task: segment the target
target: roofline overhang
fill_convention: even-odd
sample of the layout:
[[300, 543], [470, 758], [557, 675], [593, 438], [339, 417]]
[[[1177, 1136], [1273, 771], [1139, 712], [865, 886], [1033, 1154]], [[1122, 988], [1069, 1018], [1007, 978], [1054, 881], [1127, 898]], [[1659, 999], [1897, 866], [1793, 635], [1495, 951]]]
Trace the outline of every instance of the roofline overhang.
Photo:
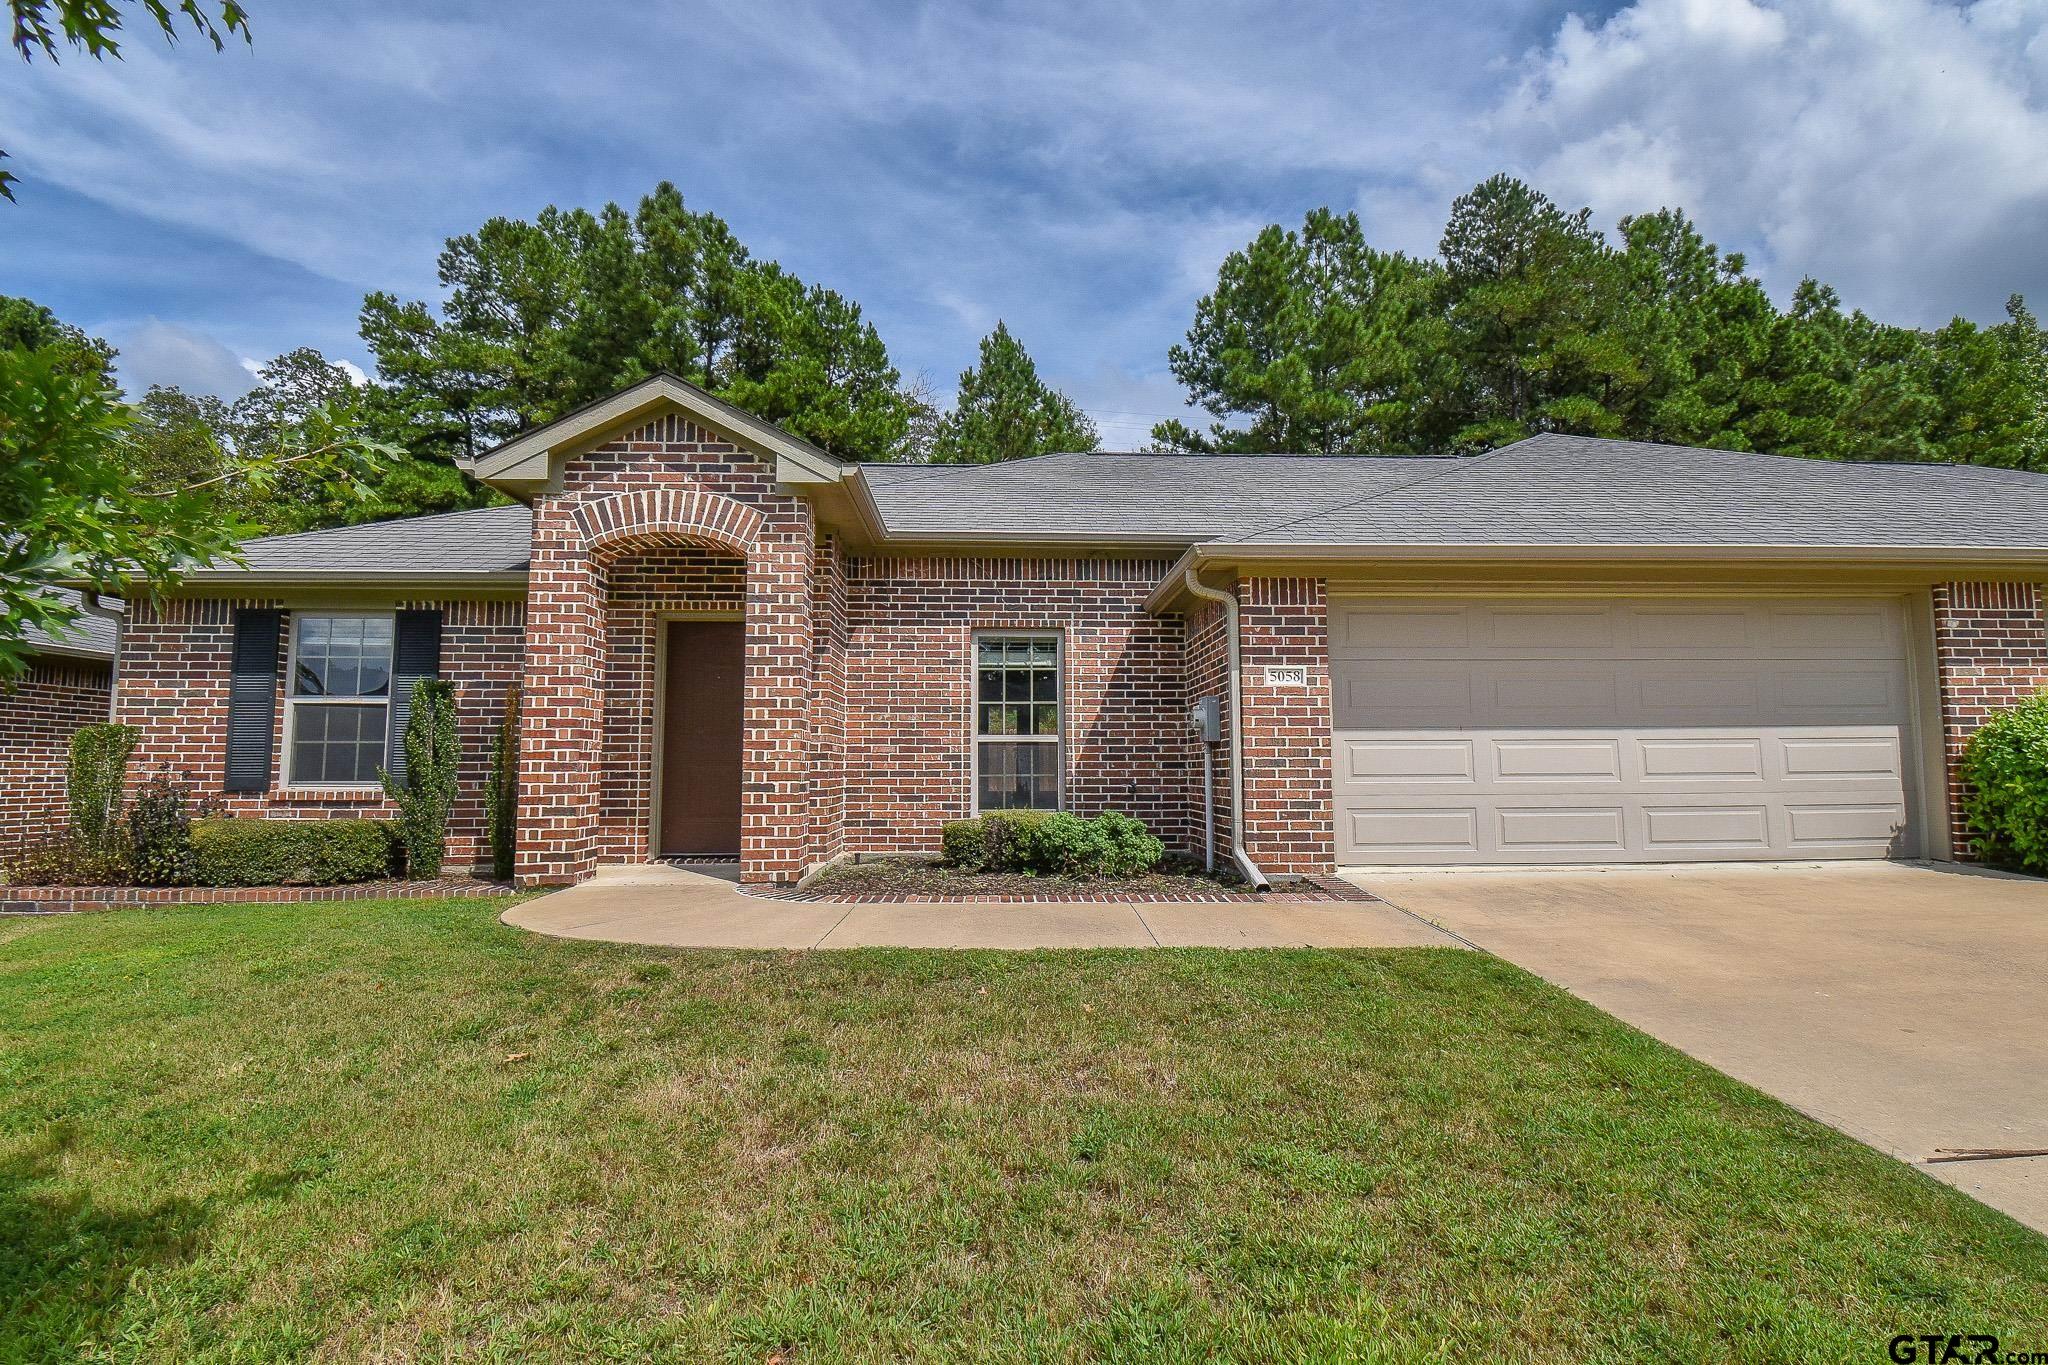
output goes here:
[[1729, 544], [1453, 544], [1389, 543], [1356, 545], [1301, 543], [1294, 544], [1209, 541], [1189, 546], [1146, 600], [1148, 612], [1170, 612], [1183, 594], [1181, 584], [1185, 571], [1266, 564], [1285, 566], [1319, 564], [1334, 567], [1382, 564], [1642, 564], [1729, 563], [1822, 565], [1836, 564], [1978, 571], [1988, 567], [2039, 575], [2048, 574], [2048, 547], [2000, 547]]
[[479, 481], [523, 499], [544, 491], [558, 479], [565, 461], [634, 426], [664, 405], [672, 405], [732, 438], [743, 447], [775, 463], [778, 481], [790, 484], [839, 482], [853, 466], [819, 447], [714, 396], [703, 388], [672, 374], [662, 373], [577, 409], [557, 419], [513, 437], [458, 467]]
[[115, 656], [112, 650], [102, 650], [87, 646], [73, 646], [37, 641], [23, 643], [27, 652], [36, 656], [57, 657], [65, 659], [112, 664]]
[[476, 571], [455, 573], [387, 573], [333, 570], [214, 570], [198, 571], [184, 575], [170, 591], [174, 594], [193, 586], [215, 586], [361, 588], [382, 590], [418, 588], [440, 590], [459, 588], [527, 589], [527, 570]]

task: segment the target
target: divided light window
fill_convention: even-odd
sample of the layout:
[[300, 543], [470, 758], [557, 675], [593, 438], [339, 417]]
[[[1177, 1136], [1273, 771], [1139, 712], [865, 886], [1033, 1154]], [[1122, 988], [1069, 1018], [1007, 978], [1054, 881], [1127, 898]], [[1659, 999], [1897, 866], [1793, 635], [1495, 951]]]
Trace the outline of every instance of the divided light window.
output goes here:
[[287, 722], [288, 784], [303, 786], [375, 785], [385, 760], [395, 622], [391, 616], [298, 614], [294, 618]]
[[1062, 772], [1060, 657], [1058, 637], [1048, 635], [988, 635], [976, 639], [976, 806], [979, 811], [1014, 809], [1059, 810]]

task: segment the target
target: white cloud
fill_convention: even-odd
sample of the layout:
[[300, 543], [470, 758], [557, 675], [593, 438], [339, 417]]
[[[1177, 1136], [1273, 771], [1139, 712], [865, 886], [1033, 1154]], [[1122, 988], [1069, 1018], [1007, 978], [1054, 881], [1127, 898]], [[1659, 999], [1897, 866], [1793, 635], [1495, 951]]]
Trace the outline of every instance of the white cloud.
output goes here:
[[2048, 288], [2048, 237], [2041, 233], [2048, 195], [2048, 0], [1984, 0], [1964, 5], [1919, 0], [1642, 0], [1599, 24], [1567, 17], [1548, 45], [1525, 58], [1517, 87], [1485, 123], [1530, 179], [1568, 206], [1588, 202], [1608, 224], [1623, 213], [1682, 204], [1722, 246], [1751, 248], [1753, 264], [1780, 294], [1807, 273], [1838, 286], [1847, 301], [1890, 320], [1936, 324], [1955, 312], [1992, 317], [2007, 292]]
[[207, 393], [231, 400], [246, 392], [253, 384], [253, 364], [210, 335], [180, 324], [149, 318], [139, 322], [107, 328], [107, 334], [119, 351], [117, 367], [123, 388], [133, 397], [153, 386], [176, 387], [192, 393]]

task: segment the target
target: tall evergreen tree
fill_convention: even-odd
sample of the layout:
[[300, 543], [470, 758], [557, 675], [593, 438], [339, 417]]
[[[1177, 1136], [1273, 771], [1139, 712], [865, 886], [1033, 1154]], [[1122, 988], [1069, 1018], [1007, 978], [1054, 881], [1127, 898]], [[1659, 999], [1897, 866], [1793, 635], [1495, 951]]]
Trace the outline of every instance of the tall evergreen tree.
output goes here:
[[1280, 451], [1310, 453], [1409, 449], [1428, 437], [1422, 399], [1433, 356], [1440, 355], [1440, 328], [1430, 310], [1434, 267], [1367, 246], [1358, 217], [1319, 209], [1308, 214], [1299, 232], [1268, 226], [1244, 249], [1225, 258], [1214, 292], [1200, 300], [1185, 344], [1171, 348], [1170, 365], [1195, 402], [1217, 419], [1201, 433], [1176, 419], [1154, 427], [1154, 440], [1167, 448], [1192, 451]]
[[933, 440], [932, 461], [942, 463], [989, 463], [1052, 453], [1093, 451], [1099, 436], [1087, 416], [1064, 394], [1044, 384], [1026, 350], [999, 319], [994, 331], [980, 342], [978, 364], [961, 374], [955, 408], [940, 419]]
[[440, 279], [447, 291], [439, 309], [378, 292], [364, 300], [361, 328], [411, 443], [466, 455], [659, 371], [673, 372], [832, 451], [852, 458], [890, 459], [906, 435], [914, 408], [878, 334], [854, 302], [751, 256], [722, 219], [688, 209], [675, 186], [663, 183], [630, 213], [614, 204], [594, 213], [548, 207], [530, 221], [494, 217], [476, 232], [450, 239], [440, 259]]

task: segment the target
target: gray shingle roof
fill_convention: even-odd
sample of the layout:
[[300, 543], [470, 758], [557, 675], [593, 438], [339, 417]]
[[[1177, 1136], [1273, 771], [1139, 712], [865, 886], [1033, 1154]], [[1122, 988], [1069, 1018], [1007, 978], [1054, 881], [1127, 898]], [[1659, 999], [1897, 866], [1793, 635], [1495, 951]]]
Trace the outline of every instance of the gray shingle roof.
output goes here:
[[969, 538], [979, 534], [1050, 541], [1145, 540], [1182, 544], [1215, 541], [1253, 545], [1705, 545], [2008, 548], [2048, 548], [2048, 475], [1970, 466], [1841, 462], [1545, 434], [1482, 455], [1462, 457], [1213, 456], [1136, 454], [1058, 455], [988, 466], [864, 466], [862, 473], [891, 535]]
[[1239, 540], [1249, 544], [1755, 545], [1777, 547], [1852, 547], [2035, 548], [2048, 546], [2048, 476], [1974, 466], [1837, 462], [1547, 434], [1447, 465], [1374, 496], [1331, 504], [1306, 516], [1274, 518]]
[[[1834, 462], [1549, 434], [1471, 457], [1064, 454], [993, 465], [866, 465], [859, 472], [891, 539], [1184, 546], [1207, 541], [1255, 546], [1696, 546], [2048, 549], [2048, 475], [1971, 466]], [[518, 576], [530, 556], [531, 512], [515, 504], [247, 541], [247, 571], [224, 566], [194, 575], [195, 579], [362, 581]]]
[[242, 544], [247, 569], [223, 565], [191, 575], [195, 581], [229, 578], [304, 576], [323, 579], [456, 578], [524, 573], [530, 554], [532, 512], [517, 504], [253, 539]]
[[1215, 456], [1105, 453], [1052, 455], [992, 465], [865, 465], [860, 472], [891, 535], [955, 537], [980, 534], [1061, 541], [1140, 540], [1176, 544], [1249, 533], [1264, 525], [1384, 491], [1425, 472], [1454, 465], [1457, 460], [1423, 457]]
[[[116, 628], [112, 619], [102, 613], [82, 611], [77, 619], [61, 632], [49, 633], [32, 626], [25, 627], [23, 639], [31, 648], [41, 651], [96, 658], [112, 659], [116, 649]], [[79, 592], [69, 589], [53, 589], [50, 595], [74, 606], [82, 606], [83, 599]]]

